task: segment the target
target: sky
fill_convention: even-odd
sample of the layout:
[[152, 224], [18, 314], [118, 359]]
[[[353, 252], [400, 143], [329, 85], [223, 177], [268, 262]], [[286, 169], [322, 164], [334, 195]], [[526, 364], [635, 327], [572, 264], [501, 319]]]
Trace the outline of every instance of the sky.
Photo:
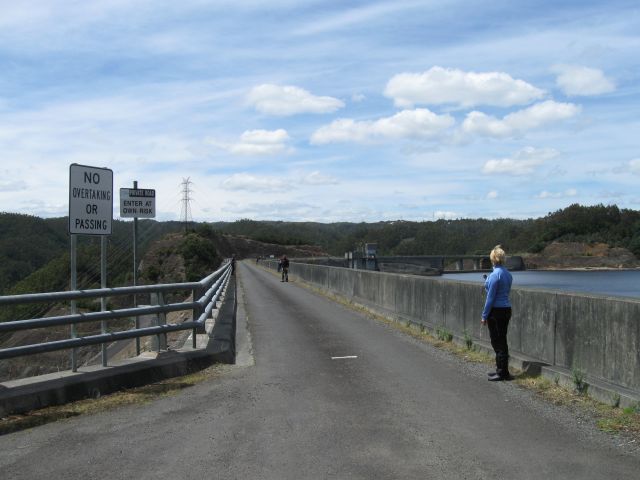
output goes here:
[[274, 220], [327, 222], [477, 218], [536, 218], [573, 204], [615, 204], [622, 208], [640, 209], [640, 3], [633, 1], [394, 0], [390, 1], [206, 0], [0, 0], [0, 210], [46, 217], [67, 216], [69, 209], [69, 170], [72, 163], [112, 169], [114, 180], [114, 218], [119, 218], [119, 187], [155, 188], [157, 220], [180, 220], [183, 201], [182, 183], [189, 178], [189, 206], [194, 221]]

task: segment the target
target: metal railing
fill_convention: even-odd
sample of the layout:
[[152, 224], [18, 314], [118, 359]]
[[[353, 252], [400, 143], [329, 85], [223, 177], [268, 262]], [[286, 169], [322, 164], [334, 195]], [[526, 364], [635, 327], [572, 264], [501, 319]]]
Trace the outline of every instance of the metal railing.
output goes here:
[[[158, 349], [166, 345], [166, 333], [184, 330], [193, 330], [193, 348], [196, 348], [196, 333], [205, 333], [205, 321], [211, 314], [232, 272], [232, 263], [228, 262], [211, 274], [198, 282], [192, 282], [124, 287], [6, 296], [0, 297], [0, 307], [4, 306], [48, 302], [73, 301], [81, 299], [107, 298], [126, 295], [157, 294], [157, 305], [128, 308], [113, 310], [10, 321], [0, 323], [0, 334], [8, 332], [65, 325], [76, 325], [82, 323], [136, 317], [136, 328], [133, 329], [8, 348], [0, 349], [0, 360], [86, 346], [109, 343], [120, 340], [158, 335]], [[164, 304], [164, 293], [190, 290], [194, 301]], [[192, 309], [192, 319], [182, 323], [166, 324], [165, 313]], [[157, 325], [139, 328], [137, 319], [144, 315], [157, 315]], [[72, 358], [72, 370], [76, 371], [75, 358], [75, 354]], [[103, 356], [103, 366], [107, 361]]]

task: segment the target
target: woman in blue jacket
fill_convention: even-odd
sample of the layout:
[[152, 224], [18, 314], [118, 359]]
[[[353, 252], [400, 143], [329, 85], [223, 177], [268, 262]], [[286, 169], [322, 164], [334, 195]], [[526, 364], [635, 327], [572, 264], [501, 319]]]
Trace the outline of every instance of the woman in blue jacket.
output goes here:
[[485, 281], [486, 299], [482, 315], [482, 324], [488, 326], [492, 345], [496, 356], [496, 371], [489, 373], [488, 381], [499, 381], [511, 379], [508, 366], [509, 356], [507, 341], [508, 324], [512, 314], [509, 296], [513, 278], [505, 266], [506, 254], [499, 244], [491, 251], [490, 256], [493, 267], [493, 271]]

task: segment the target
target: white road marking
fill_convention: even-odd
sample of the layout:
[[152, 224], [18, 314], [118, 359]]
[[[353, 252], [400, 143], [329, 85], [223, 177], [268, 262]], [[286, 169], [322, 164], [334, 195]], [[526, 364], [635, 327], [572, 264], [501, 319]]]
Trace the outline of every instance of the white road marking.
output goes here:
[[337, 356], [335, 357], [331, 357], [332, 360], [345, 359], [355, 359], [359, 357], [355, 356]]

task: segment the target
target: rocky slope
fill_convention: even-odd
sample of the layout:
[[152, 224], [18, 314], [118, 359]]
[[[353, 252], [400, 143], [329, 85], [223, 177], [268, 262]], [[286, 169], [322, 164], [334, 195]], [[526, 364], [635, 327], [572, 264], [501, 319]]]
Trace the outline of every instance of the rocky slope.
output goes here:
[[623, 248], [611, 247], [603, 243], [588, 244], [573, 242], [554, 242], [548, 245], [540, 254], [522, 254], [527, 269], [534, 270], [599, 269], [640, 268], [640, 261], [628, 250]]

